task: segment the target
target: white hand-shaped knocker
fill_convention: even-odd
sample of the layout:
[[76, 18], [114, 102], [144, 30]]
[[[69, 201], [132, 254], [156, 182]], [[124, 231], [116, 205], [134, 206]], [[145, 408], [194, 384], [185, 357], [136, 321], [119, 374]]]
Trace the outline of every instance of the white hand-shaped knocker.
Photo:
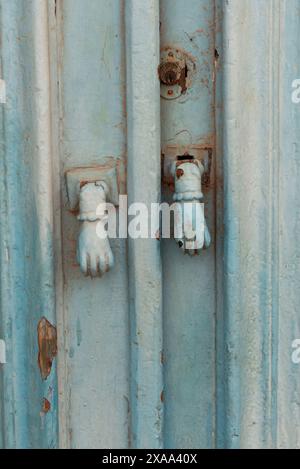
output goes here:
[[106, 209], [106, 198], [108, 194], [108, 186], [103, 180], [98, 182], [85, 184], [80, 190], [79, 203], [80, 212], [78, 218], [82, 222], [77, 247], [77, 260], [84, 275], [94, 277], [101, 276], [112, 268], [114, 263], [114, 257], [109, 242], [107, 231], [105, 227], [108, 221], [108, 217]]
[[174, 236], [181, 249], [191, 255], [197, 254], [198, 250], [209, 247], [211, 242], [210, 234], [204, 216], [204, 204], [200, 202], [203, 198], [201, 180], [204, 170], [203, 165], [197, 160], [176, 161], [172, 167], [172, 173], [174, 177], [175, 187], [174, 201], [176, 202], [175, 209]]

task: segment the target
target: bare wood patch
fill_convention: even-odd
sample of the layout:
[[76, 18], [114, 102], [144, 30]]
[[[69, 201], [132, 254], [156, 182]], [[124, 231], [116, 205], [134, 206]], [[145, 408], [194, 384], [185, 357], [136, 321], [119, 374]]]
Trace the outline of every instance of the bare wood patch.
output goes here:
[[51, 372], [52, 365], [53, 361], [57, 354], [57, 332], [55, 327], [44, 317], [39, 321], [37, 329], [39, 353], [38, 356], [38, 363], [40, 370], [43, 381], [47, 379]]

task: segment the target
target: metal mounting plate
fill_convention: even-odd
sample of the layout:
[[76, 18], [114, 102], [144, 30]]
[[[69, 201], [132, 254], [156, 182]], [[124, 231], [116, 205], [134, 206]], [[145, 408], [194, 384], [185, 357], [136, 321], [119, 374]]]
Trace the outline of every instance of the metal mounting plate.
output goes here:
[[204, 167], [204, 173], [202, 177], [202, 181], [204, 186], [209, 186], [212, 157], [213, 152], [212, 148], [200, 146], [201, 145], [189, 145], [185, 146], [175, 145], [168, 145], [163, 149], [162, 156], [162, 175], [163, 183], [171, 185], [174, 183], [173, 179], [174, 179], [171, 173], [171, 168], [174, 161], [187, 161], [191, 159], [197, 160], [201, 162]]
[[76, 167], [66, 171], [65, 175], [68, 199], [70, 209], [75, 210], [78, 208], [80, 188], [86, 183], [100, 181], [105, 181], [109, 188], [109, 193], [106, 201], [118, 206], [119, 204], [119, 198], [120, 190], [118, 182], [117, 165], [105, 164], [107, 165], [98, 165], [86, 167]]
[[[169, 100], [175, 99], [181, 96], [187, 89], [191, 87], [192, 81], [195, 74], [196, 68], [195, 61], [193, 57], [182, 49], [166, 46], [161, 50], [160, 59], [160, 65], [159, 70], [161, 82], [160, 92], [162, 98]], [[175, 84], [165, 84], [162, 79], [163, 72], [162, 74], [163, 69], [167, 67], [168, 64], [176, 64], [181, 71], [180, 78]]]

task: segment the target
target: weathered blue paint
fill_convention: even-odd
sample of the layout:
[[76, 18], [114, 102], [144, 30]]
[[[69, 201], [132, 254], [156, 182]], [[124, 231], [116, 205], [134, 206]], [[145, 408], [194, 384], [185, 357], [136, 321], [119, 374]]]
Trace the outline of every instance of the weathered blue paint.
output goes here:
[[[300, 196], [299, 192], [300, 168], [299, 138], [300, 134], [300, 107], [291, 102], [291, 83], [296, 78], [300, 78], [300, 46], [299, 42], [300, 26], [300, 16], [299, 3], [295, 0], [291, 2], [285, 1], [280, 4], [279, 14], [280, 20], [280, 48], [282, 55], [277, 57], [280, 79], [278, 83], [278, 74], [274, 72], [273, 82], [278, 84], [278, 93], [277, 111], [280, 117], [277, 122], [278, 133], [275, 127], [274, 134], [277, 138], [278, 162], [274, 168], [277, 182], [277, 195], [276, 204], [273, 208], [273, 212], [278, 214], [278, 231], [277, 244], [274, 249], [278, 246], [277, 276], [278, 290], [276, 298], [278, 299], [276, 328], [273, 337], [273, 349], [277, 351], [273, 361], [273, 401], [276, 405], [276, 418], [273, 413], [272, 423], [276, 437], [275, 443], [278, 448], [300, 448], [300, 409], [299, 405], [300, 383], [300, 374], [299, 365], [292, 363], [291, 356], [291, 343], [296, 339], [300, 338], [300, 317], [299, 312], [300, 290], [299, 249], [300, 243], [299, 236], [299, 212]], [[276, 115], [275, 109], [274, 120]]]
[[[0, 445], [7, 448], [56, 447], [58, 438], [57, 425], [57, 391], [55, 362], [48, 380], [43, 383], [37, 362], [38, 352], [37, 329], [39, 320], [44, 316], [55, 325], [52, 195], [51, 184], [51, 155], [50, 126], [47, 10], [45, 2], [3, 0], [1, 4], [1, 75], [6, 82], [7, 94], [6, 104], [1, 105], [1, 124], [0, 129], [1, 148], [0, 169], [1, 185], [1, 295], [0, 336], [6, 341], [7, 363], [1, 366], [1, 418]], [[51, 412], [43, 414], [42, 405], [44, 397], [51, 403]]]
[[[156, 239], [132, 239], [128, 238], [129, 256], [129, 276], [131, 347], [131, 443], [134, 448], [161, 448], [163, 444], [163, 392], [162, 359], [162, 288], [160, 242]], [[137, 202], [145, 204], [151, 214], [151, 203], [160, 202], [161, 185], [160, 170], [161, 163], [160, 152], [160, 120], [159, 95], [160, 85], [157, 72], [159, 61], [159, 0], [148, 0], [147, 7], [138, 0], [129, 0], [126, 4], [127, 109], [128, 161], [128, 190], [129, 204]]]
[[[205, 209], [213, 244], [209, 249], [192, 258], [183, 254], [172, 240], [164, 240], [162, 245], [164, 300], [164, 375], [165, 397], [165, 447], [172, 448], [213, 447], [215, 427], [215, 342], [214, 338], [215, 318], [215, 281], [214, 172], [212, 168], [211, 175], [211, 184], [208, 190], [204, 188]], [[161, 114], [162, 148], [164, 152], [169, 144], [178, 145], [178, 155], [183, 154], [192, 145], [214, 149], [214, 4], [208, 0], [195, 0], [183, 1], [163, 0], [160, 2], [161, 42], [162, 48], [170, 45], [182, 49], [191, 55], [196, 65], [196, 75], [192, 85], [186, 94], [174, 100], [161, 99]], [[164, 189], [164, 200], [172, 200], [173, 193]]]
[[291, 83], [299, 73], [299, 29], [300, 23], [298, 1], [274, 1], [270, 2], [229, 0], [223, 4], [223, 37], [222, 66], [224, 114], [223, 129], [224, 197], [224, 262], [223, 279], [224, 309], [220, 312], [218, 334], [220, 346], [218, 350], [220, 363], [218, 378], [219, 388], [217, 403], [219, 408], [218, 445], [229, 447], [299, 447], [299, 407], [297, 397], [300, 385], [299, 372], [291, 359], [291, 345], [294, 338], [299, 336], [299, 278], [296, 260], [298, 251], [298, 174], [299, 109], [291, 102]]
[[64, 171], [72, 168], [105, 164], [109, 156], [122, 163], [126, 157], [125, 81], [125, 60], [123, 15], [122, 2], [117, 0], [90, 0], [84, 3], [80, 0], [65, 0], [56, 4], [56, 22], [58, 57], [58, 77], [59, 85], [58, 96], [60, 123], [57, 139], [60, 143], [57, 157], [60, 162], [61, 187], [63, 192], [62, 203], [63, 269], [64, 287], [62, 293], [62, 303], [57, 313], [61, 330], [59, 357], [65, 363], [60, 375], [62, 410], [60, 425], [61, 446], [76, 448], [118, 447], [124, 448], [128, 447], [129, 431], [129, 337], [128, 314], [128, 284], [126, 250], [126, 240], [112, 240], [111, 244], [116, 266], [101, 279], [84, 278], [76, 262], [76, 246], [80, 223], [74, 213], [70, 212], [65, 187]]

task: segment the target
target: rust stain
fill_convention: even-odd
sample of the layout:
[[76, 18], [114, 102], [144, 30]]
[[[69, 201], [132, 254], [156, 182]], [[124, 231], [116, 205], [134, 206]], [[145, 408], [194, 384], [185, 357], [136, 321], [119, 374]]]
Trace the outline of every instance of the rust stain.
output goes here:
[[176, 44], [170, 43], [168, 43], [161, 47], [161, 51], [166, 51], [171, 50], [172, 52], [175, 48], [176, 52], [177, 53], [181, 53], [181, 54], [189, 59], [194, 62], [196, 61], [196, 56], [195, 56], [181, 47]]
[[37, 329], [39, 353], [38, 356], [38, 364], [40, 369], [41, 375], [43, 380], [46, 380], [51, 373], [52, 363], [57, 354], [57, 332], [55, 327], [44, 317], [39, 321]]
[[179, 63], [177, 62], [162, 62], [159, 66], [159, 76], [161, 81], [165, 84], [169, 86], [173, 86], [179, 82], [181, 75], [181, 68]]
[[94, 183], [98, 182], [95, 180], [92, 181], [88, 180], [83, 180], [81, 181], [80, 182], [80, 189], [81, 189], [86, 185], [89, 183], [93, 182]]
[[[193, 74], [195, 70], [195, 62], [191, 60], [189, 55], [184, 51], [176, 47], [176, 54], [180, 54], [180, 56], [175, 56], [175, 49], [168, 50], [168, 48], [163, 48], [162, 51], [167, 51], [167, 57], [163, 58], [158, 68], [158, 75], [161, 82], [162, 83], [167, 86], [174, 86], [178, 84], [181, 89], [181, 94], [185, 94], [185, 93], [190, 85], [191, 74]], [[169, 96], [173, 95], [173, 89], [166, 91]]]
[[47, 398], [43, 398], [42, 408], [42, 412], [43, 414], [47, 414], [51, 409], [51, 404]]
[[162, 390], [160, 395], [160, 399], [163, 404], [164, 401], [164, 391]]

